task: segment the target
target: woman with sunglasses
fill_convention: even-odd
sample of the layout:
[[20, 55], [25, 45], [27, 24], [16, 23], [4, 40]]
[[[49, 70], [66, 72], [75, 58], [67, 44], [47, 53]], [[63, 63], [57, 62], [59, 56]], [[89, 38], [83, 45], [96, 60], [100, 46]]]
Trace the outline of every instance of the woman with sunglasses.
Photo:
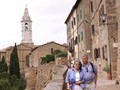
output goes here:
[[81, 62], [79, 61], [81, 60], [75, 60], [73, 68], [69, 69], [66, 76], [67, 90], [83, 90], [84, 86], [85, 88], [84, 80], [84, 76], [81, 68], [82, 66]]

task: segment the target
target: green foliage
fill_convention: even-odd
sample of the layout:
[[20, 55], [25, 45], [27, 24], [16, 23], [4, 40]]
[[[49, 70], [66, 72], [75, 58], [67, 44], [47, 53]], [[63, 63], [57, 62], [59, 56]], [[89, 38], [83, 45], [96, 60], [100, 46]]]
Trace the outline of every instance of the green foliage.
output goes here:
[[61, 52], [57, 54], [56, 57], [67, 57], [67, 52]]
[[53, 52], [53, 55], [56, 55], [60, 53], [62, 51], [57, 49]]
[[54, 61], [55, 59], [54, 55], [48, 55], [50, 54], [46, 55], [47, 63], [51, 62], [49, 61]]
[[51, 61], [54, 61], [55, 59], [54, 55], [48, 55], [50, 54], [46, 55], [46, 57], [42, 57], [41, 60], [42, 58], [41, 64], [48, 63]]
[[58, 57], [67, 57], [67, 52], [63, 51], [61, 51], [57, 49], [58, 50], [55, 50], [53, 54], [49, 55], [51, 54], [46, 55], [45, 57], [41, 57], [42, 61], [41, 59], [41, 64], [48, 63], [51, 61], [54, 61], [55, 60], [55, 56]]
[[[5, 73], [0, 73], [0, 90], [20, 90], [24, 90], [26, 86], [26, 81], [24, 79], [18, 78], [14, 75], [10, 75], [9, 73], [3, 72]], [[3, 86], [4, 87], [8, 87], [10, 88], [3, 89]], [[1, 88], [2, 88], [2, 89], [1, 89]]]
[[4, 56], [2, 59], [2, 61], [0, 61], [0, 90], [24, 90], [26, 86], [26, 80], [22, 79], [20, 76], [19, 59], [18, 61], [17, 47], [15, 43], [15, 47], [14, 47], [10, 57], [10, 64], [9, 71], [10, 73], [7, 72], [8, 70], [7, 64], [6, 64]]
[[41, 57], [42, 61], [41, 59], [41, 64], [47, 63], [46, 57]]
[[19, 61], [18, 56], [16, 42], [12, 52], [10, 56], [10, 65], [9, 70], [11, 75], [15, 75], [19, 78], [20, 78], [20, 74]]
[[2, 79], [0, 79], [0, 90], [10, 90], [10, 84], [8, 80], [4, 78]]
[[110, 72], [110, 68], [109, 65], [107, 65], [103, 68], [103, 72], [104, 71], [108, 73]]
[[5, 57], [3, 55], [2, 60], [1, 62], [0, 60], [0, 73], [5, 72], [9, 71], [8, 70], [8, 67], [5, 61]]
[[12, 90], [19, 90], [17, 87], [13, 86], [9, 89]]

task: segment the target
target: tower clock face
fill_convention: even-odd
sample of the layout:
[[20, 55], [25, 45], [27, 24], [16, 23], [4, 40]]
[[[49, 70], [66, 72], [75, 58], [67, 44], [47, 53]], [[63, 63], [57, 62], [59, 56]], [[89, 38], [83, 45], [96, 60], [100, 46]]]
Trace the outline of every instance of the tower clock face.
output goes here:
[[25, 23], [25, 30], [29, 29], [28, 28], [28, 23]]

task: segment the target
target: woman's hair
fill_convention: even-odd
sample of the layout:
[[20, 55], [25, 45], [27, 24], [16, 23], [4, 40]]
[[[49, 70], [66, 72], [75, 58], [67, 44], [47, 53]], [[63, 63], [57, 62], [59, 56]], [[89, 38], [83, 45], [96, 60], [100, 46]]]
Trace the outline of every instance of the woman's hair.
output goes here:
[[80, 67], [79, 68], [80, 71], [82, 69], [82, 65], [80, 60], [76, 60], [74, 61], [74, 65], [77, 63], [79, 63]]

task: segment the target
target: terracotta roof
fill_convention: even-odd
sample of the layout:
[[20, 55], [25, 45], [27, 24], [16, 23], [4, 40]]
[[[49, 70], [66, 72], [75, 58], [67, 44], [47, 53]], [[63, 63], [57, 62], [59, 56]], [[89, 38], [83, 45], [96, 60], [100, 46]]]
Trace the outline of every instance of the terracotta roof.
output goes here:
[[60, 44], [53, 41], [46, 43], [42, 45], [40, 45], [36, 47], [33, 49], [31, 50], [33, 51], [38, 48], [51, 43], [56, 43], [54, 44], [60, 45], [64, 47], [68, 47], [67, 46], [66, 44]]
[[0, 50], [0, 52], [6, 52], [6, 50], [13, 47], [14, 46], [10, 46], [8, 47], [7, 47], [3, 49]]

